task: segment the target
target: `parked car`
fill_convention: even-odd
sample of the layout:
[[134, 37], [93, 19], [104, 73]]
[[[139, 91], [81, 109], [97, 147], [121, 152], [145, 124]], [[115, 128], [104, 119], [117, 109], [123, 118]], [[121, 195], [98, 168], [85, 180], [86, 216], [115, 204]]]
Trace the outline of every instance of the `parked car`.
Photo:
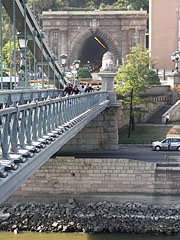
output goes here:
[[65, 75], [67, 78], [72, 78], [73, 77], [73, 73], [71, 72], [66, 72]]
[[157, 151], [164, 150], [176, 150], [180, 151], [180, 137], [167, 137], [167, 138], [161, 141], [158, 141], [152, 142], [152, 149]]

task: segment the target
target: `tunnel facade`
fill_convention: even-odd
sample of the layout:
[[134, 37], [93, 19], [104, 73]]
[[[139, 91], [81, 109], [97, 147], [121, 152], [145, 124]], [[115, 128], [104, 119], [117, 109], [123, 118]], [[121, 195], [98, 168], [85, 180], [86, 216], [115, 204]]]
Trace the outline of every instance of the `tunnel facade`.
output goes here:
[[81, 66], [89, 65], [98, 70], [101, 66], [102, 57], [107, 51], [111, 52], [114, 56], [115, 65], [118, 66], [124, 63], [126, 54], [130, 53], [130, 48], [139, 44], [145, 48], [146, 40], [146, 28], [148, 15], [147, 15], [146, 11], [92, 11], [86, 12], [80, 11], [76, 12], [52, 11], [42, 12], [41, 18], [44, 32], [45, 32], [46, 40], [56, 57], [58, 62], [60, 62], [60, 54], [67, 54], [67, 66], [70, 67], [75, 60], [81, 60]]

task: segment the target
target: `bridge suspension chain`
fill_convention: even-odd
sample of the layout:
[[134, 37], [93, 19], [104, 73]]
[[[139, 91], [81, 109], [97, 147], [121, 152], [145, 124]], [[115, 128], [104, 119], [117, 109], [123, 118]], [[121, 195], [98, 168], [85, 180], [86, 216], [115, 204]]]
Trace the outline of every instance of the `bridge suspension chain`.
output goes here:
[[[54, 85], [54, 89], [55, 88], [63, 87], [64, 80], [61, 71], [60, 67], [43, 38], [45, 37], [34, 17], [27, 2], [29, 0], [1, 0], [0, 4], [3, 5], [7, 13], [11, 19], [11, 22], [13, 26], [13, 33], [14, 49], [13, 53], [10, 58], [14, 57], [13, 58], [13, 64], [11, 58], [10, 62], [10, 78], [9, 89], [13, 89], [11, 80], [14, 81], [15, 87], [19, 83], [19, 79], [17, 82], [17, 51], [16, 47], [17, 37], [17, 32], [20, 32], [24, 34], [25, 41], [28, 40], [27, 47], [25, 44], [24, 56], [25, 72], [24, 76], [26, 81], [25, 82], [25, 89], [29, 87], [29, 78], [28, 73], [32, 72], [33, 76], [34, 84], [33, 83], [35, 89], [36, 85], [41, 79], [41, 85], [43, 89], [45, 82], [45, 73], [47, 77], [48, 88], [50, 88], [50, 81]], [[41, 65], [42, 77], [37, 80], [37, 67]], [[30, 58], [32, 52], [33, 58], [33, 67], [31, 66], [31, 62]], [[9, 32], [10, 43], [12, 39], [11, 36], [12, 32]], [[1, 72], [1, 80], [3, 83], [3, 76]], [[1, 53], [1, 61], [3, 61], [3, 56]], [[1, 90], [3, 90], [3, 84], [1, 84]], [[1, 14], [1, 24], [2, 22], [2, 13]], [[29, 56], [29, 62], [26, 60]], [[1, 37], [2, 35], [2, 28], [1, 30]], [[1, 44], [1, 48], [3, 48], [2, 43]], [[31, 53], [27, 51], [31, 50]], [[30, 54], [26, 56], [28, 52]], [[2, 11], [2, 6], [0, 10]], [[11, 48], [10, 52], [13, 50]], [[12, 65], [13, 67], [11, 72]], [[9, 23], [10, 26], [10, 20]], [[1, 66], [2, 69], [2, 63]], [[33, 71], [30, 70], [33, 69]]]
[[1, 67], [1, 91], [3, 88], [3, 70], [2, 55], [2, 1], [0, 0], [0, 48], [1, 60], [1, 64], [0, 62], [1, 66], [0, 69]]
[[15, 0], [13, 0], [13, 35], [14, 49], [14, 82], [15, 86], [17, 82], [16, 79], [16, 72], [17, 74], [16, 69], [16, 13]]

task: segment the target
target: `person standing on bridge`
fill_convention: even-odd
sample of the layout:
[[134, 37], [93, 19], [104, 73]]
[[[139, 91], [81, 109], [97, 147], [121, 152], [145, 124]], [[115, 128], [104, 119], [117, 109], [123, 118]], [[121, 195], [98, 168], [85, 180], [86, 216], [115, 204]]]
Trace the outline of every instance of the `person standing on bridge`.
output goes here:
[[88, 93], [93, 91], [94, 90], [91, 85], [92, 84], [87, 84], [85, 89], [85, 93]]
[[79, 94], [80, 92], [79, 87], [78, 89], [77, 85], [75, 85], [72, 92], [74, 93], [72, 94]]
[[72, 95], [72, 92], [73, 90], [69, 83], [67, 83], [67, 84], [63, 91], [64, 93], [64, 95]]

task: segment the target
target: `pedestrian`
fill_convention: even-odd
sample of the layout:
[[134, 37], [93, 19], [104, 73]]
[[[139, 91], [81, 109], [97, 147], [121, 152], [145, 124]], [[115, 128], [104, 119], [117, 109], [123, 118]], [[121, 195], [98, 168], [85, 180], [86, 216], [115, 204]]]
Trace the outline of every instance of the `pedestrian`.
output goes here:
[[90, 91], [89, 88], [89, 84], [87, 82], [85, 89], [85, 93], [88, 93]]
[[168, 152], [170, 150], [171, 146], [171, 141], [172, 140], [168, 139]]
[[91, 85], [92, 84], [87, 84], [85, 89], [85, 93], [88, 93], [93, 91], [94, 90]]
[[100, 87], [98, 86], [97, 85], [96, 91], [100, 91]]
[[81, 94], [84, 93], [85, 93], [85, 88], [83, 84], [81, 86], [81, 91], [80, 89]]
[[168, 125], [169, 121], [169, 115], [167, 113], [165, 120], [166, 127]]
[[72, 92], [74, 94], [79, 94], [80, 92], [79, 87], [78, 89], [77, 85], [75, 85]]
[[72, 95], [72, 92], [73, 90], [69, 83], [67, 83], [67, 84], [63, 91], [64, 93], [64, 95]]
[[89, 86], [89, 91], [91, 92], [95, 91], [94, 90], [91, 84]]

